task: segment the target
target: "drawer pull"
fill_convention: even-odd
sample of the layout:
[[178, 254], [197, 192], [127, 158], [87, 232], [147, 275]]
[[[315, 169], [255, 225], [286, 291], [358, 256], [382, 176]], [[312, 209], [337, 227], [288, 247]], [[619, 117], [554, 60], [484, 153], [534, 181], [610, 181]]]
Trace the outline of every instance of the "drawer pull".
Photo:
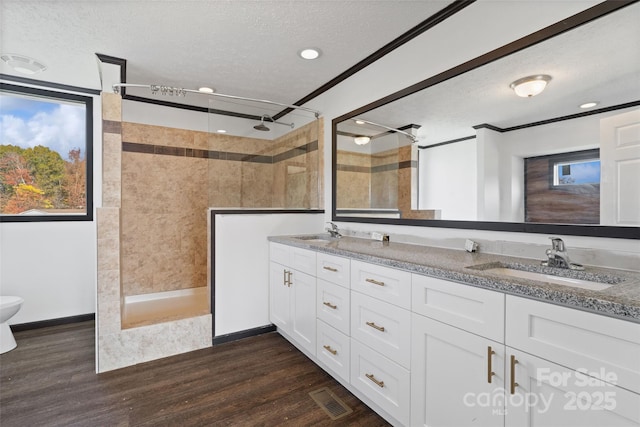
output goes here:
[[385, 330], [386, 329], [382, 326], [379, 326], [377, 325], [373, 322], [366, 322], [366, 325], [371, 327], [381, 332], [384, 332]]
[[325, 266], [322, 268], [331, 272], [336, 272], [339, 270], [337, 269], [329, 266]]
[[514, 355], [510, 355], [510, 392], [512, 395], [515, 394], [515, 388], [519, 385], [515, 380], [515, 366], [518, 362]]
[[333, 355], [337, 355], [337, 350], [332, 349], [331, 346], [327, 345], [322, 346], [329, 352]]
[[330, 308], [335, 310], [336, 308], [337, 310], [337, 306], [332, 304], [329, 302], [323, 302], [324, 305]]
[[487, 379], [489, 384], [493, 383], [492, 382], [492, 376], [496, 375], [496, 373], [492, 371], [492, 355], [496, 354], [496, 352], [492, 350], [492, 346], [488, 346], [487, 355]]
[[369, 278], [368, 278], [364, 280], [366, 281], [366, 282], [374, 284], [380, 286], [385, 286], [385, 284], [384, 282]]
[[384, 381], [377, 380], [373, 374], [365, 374], [365, 375], [367, 378], [378, 386], [382, 388], [384, 387]]

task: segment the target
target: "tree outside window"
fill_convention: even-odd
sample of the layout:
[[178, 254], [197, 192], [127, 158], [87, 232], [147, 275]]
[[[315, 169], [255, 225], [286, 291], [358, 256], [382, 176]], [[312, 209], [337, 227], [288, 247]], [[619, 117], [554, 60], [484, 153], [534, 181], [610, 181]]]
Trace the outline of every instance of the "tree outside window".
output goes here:
[[64, 220], [92, 220], [91, 177], [92, 113], [92, 98], [83, 96], [4, 84], [0, 84], [0, 221]]

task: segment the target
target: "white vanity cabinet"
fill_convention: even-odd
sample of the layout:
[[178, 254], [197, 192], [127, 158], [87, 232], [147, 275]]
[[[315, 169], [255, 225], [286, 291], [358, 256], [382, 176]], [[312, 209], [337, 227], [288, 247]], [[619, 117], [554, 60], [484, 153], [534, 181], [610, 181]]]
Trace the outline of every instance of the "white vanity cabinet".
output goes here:
[[496, 426], [500, 427], [594, 426], [640, 426], [640, 324], [415, 273], [344, 257], [278, 244], [271, 242], [270, 319], [287, 338], [359, 398], [395, 426]]
[[411, 387], [411, 426], [501, 426], [504, 422], [505, 351], [504, 340], [504, 294], [459, 284], [435, 278], [414, 274], [412, 280]]
[[312, 275], [315, 271], [315, 260], [316, 252], [274, 243], [270, 243], [271, 260], [270, 265], [270, 318], [271, 322], [292, 338], [294, 343], [310, 354], [314, 355], [316, 350], [316, 277]]
[[551, 425], [599, 426], [640, 426], [640, 324], [620, 320], [509, 295], [506, 299], [507, 391], [506, 425], [533, 427]]

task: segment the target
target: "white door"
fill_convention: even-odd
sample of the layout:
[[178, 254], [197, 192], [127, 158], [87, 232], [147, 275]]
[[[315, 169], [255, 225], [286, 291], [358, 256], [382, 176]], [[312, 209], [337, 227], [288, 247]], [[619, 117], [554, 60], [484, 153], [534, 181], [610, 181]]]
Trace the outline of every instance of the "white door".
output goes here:
[[640, 226], [640, 109], [600, 120], [600, 150], [601, 172], [600, 201], [600, 221], [602, 225], [623, 226]]
[[[581, 427], [595, 427], [640, 426], [640, 395], [618, 387], [613, 386], [595, 378], [583, 375], [578, 372], [519, 351], [506, 347], [507, 395], [506, 427], [540, 427], [544, 426]], [[511, 356], [515, 357], [513, 367], [514, 375], [511, 375]]]
[[504, 345], [492, 341], [423, 316], [413, 313], [412, 322], [411, 388], [411, 426], [490, 426], [495, 427], [504, 425]]
[[290, 328], [290, 316], [289, 312], [290, 308], [290, 287], [287, 285], [288, 281], [288, 269], [278, 263], [270, 262], [270, 321], [279, 328], [288, 333]]
[[306, 274], [293, 269], [291, 281], [291, 304], [290, 308], [291, 318], [291, 336], [296, 342], [311, 354], [315, 356], [316, 346], [316, 277]]

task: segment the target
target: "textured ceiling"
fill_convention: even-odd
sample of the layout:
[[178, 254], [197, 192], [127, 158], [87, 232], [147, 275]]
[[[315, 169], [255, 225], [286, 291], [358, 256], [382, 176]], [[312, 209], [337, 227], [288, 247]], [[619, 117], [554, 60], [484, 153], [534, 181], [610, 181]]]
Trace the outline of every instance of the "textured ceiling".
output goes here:
[[[202, 85], [213, 86], [219, 92], [292, 104], [302, 98], [449, 4], [442, 0], [381, 0], [323, 1], [301, 0], [91, 1], [0, 0], [0, 52], [30, 56], [47, 65], [49, 69], [33, 77], [41, 80], [90, 88], [100, 88], [96, 53], [127, 59], [127, 83], [163, 84], [195, 89]], [[306, 61], [296, 55], [300, 49], [311, 46], [320, 48], [323, 54], [317, 61]], [[20, 75], [2, 63], [0, 70], [3, 74]]]
[[[640, 100], [640, 3], [636, 3], [611, 14], [501, 59], [374, 110], [362, 114], [360, 118], [394, 127], [416, 124], [421, 126], [418, 136], [422, 146], [475, 135], [473, 126], [487, 123], [502, 129], [584, 112], [579, 105], [589, 101], [599, 101], [596, 110]], [[530, 98], [518, 98], [509, 87], [510, 82], [534, 74], [548, 74], [553, 77], [543, 94]], [[360, 130], [351, 120], [339, 126], [345, 132], [375, 134], [382, 130]], [[351, 144], [350, 149], [359, 149]]]

